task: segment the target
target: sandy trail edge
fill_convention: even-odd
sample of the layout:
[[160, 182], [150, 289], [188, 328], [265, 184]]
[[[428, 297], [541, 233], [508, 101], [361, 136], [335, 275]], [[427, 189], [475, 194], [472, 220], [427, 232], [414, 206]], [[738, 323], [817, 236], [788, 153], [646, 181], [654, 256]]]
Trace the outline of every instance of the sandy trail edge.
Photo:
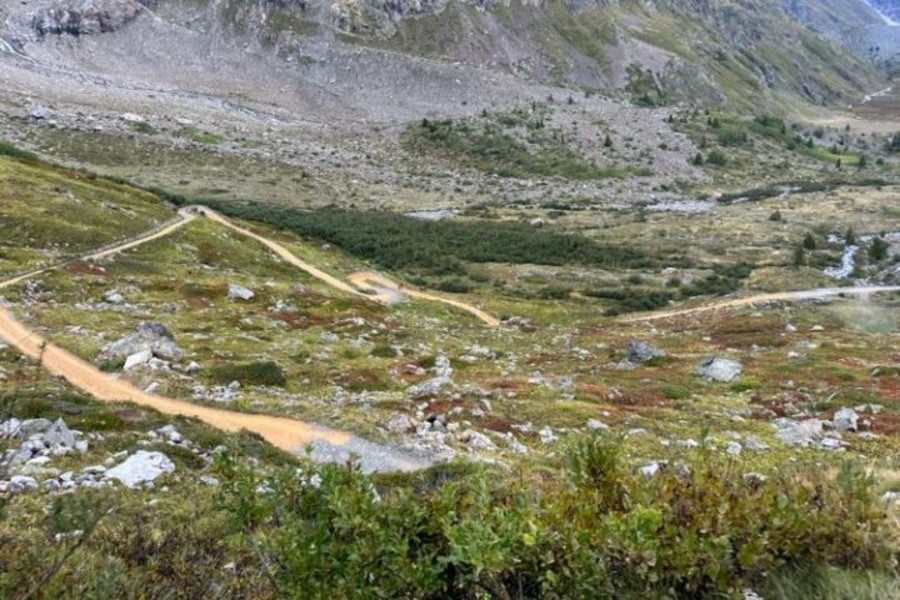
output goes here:
[[501, 323], [499, 319], [474, 306], [467, 303], [417, 290], [408, 288], [402, 288], [395, 282], [382, 275], [372, 272], [358, 272], [350, 275], [348, 279], [355, 284], [364, 286], [370, 282], [382, 287], [413, 297], [447, 304], [463, 310], [475, 316], [491, 328], [499, 327]]
[[735, 299], [725, 300], [711, 304], [692, 308], [666, 311], [643, 315], [633, 315], [620, 318], [619, 321], [629, 323], [645, 322], [674, 317], [690, 315], [726, 309], [750, 306], [764, 303], [804, 301], [845, 296], [863, 297], [879, 293], [900, 292], [900, 286], [864, 286], [862, 287], [834, 288], [823, 288], [811, 290], [762, 294]]

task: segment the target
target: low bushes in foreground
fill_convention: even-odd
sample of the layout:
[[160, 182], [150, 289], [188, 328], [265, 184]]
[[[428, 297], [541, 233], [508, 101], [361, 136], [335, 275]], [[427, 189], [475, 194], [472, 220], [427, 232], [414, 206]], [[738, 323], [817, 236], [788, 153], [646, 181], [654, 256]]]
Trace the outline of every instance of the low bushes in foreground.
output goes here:
[[288, 597], [423, 598], [570, 598], [733, 597], [746, 587], [765, 586], [773, 576], [799, 567], [895, 570], [898, 550], [892, 544], [886, 516], [864, 471], [848, 464], [831, 480], [812, 470], [784, 470], [768, 478], [741, 474], [738, 462], [707, 453], [683, 465], [668, 465], [652, 476], [635, 473], [628, 465], [617, 442], [591, 436], [573, 445], [566, 467], [551, 475], [503, 474], [488, 467], [446, 466], [416, 476], [369, 478], [352, 465], [284, 469], [266, 478], [226, 457], [219, 462], [224, 506], [253, 542], [278, 594]]

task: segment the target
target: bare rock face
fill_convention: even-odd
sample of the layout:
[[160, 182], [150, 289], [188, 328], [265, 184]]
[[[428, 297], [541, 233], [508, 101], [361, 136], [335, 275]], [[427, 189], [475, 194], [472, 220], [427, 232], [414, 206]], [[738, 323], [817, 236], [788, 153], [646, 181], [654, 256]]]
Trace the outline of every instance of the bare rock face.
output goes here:
[[32, 27], [41, 35], [89, 35], [115, 31], [134, 19], [142, 12], [145, 7], [149, 7], [156, 0], [82, 0], [65, 0], [52, 7], [37, 11], [33, 14]]

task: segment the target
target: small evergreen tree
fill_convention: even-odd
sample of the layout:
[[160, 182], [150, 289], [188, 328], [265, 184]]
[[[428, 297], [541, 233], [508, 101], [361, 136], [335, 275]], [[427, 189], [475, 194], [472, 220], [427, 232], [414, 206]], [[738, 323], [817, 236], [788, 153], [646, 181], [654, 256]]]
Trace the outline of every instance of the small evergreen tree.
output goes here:
[[606, 134], [604, 142], [604, 147], [607, 148], [612, 148], [613, 144], [612, 140], [609, 134]]
[[799, 268], [805, 264], [805, 249], [801, 246], [797, 246], [794, 250], [792, 260], [792, 264], [795, 268]]
[[888, 255], [889, 245], [883, 238], [879, 236], [874, 239], [869, 249], [869, 257], [872, 262], [878, 262], [886, 259]]
[[845, 234], [845, 245], [849, 246], [856, 244], [856, 239], [855, 234], [852, 227], [848, 227]]
[[809, 250], [815, 250], [817, 245], [815, 238], [811, 232], [806, 234], [806, 235], [802, 243], [802, 248]]
[[704, 158], [702, 153], [698, 152], [693, 158], [691, 161], [692, 164], [696, 166], [702, 166], [704, 163]]

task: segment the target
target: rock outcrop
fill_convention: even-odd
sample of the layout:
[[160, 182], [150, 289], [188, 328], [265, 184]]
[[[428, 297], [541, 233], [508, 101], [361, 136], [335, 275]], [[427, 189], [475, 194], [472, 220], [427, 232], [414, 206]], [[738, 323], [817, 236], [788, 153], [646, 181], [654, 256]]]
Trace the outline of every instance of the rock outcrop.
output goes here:
[[147, 7], [153, 4], [156, 0], [86, 0], [82, 1], [71, 0], [36, 12], [32, 15], [32, 27], [42, 35], [90, 35], [111, 32], [117, 30], [136, 18]]
[[134, 333], [109, 344], [102, 349], [98, 357], [100, 361], [121, 358], [127, 358], [143, 352], [150, 352], [154, 357], [170, 361], [178, 361], [182, 356], [182, 352], [175, 342], [171, 333], [162, 323], [151, 321], [139, 323]]

